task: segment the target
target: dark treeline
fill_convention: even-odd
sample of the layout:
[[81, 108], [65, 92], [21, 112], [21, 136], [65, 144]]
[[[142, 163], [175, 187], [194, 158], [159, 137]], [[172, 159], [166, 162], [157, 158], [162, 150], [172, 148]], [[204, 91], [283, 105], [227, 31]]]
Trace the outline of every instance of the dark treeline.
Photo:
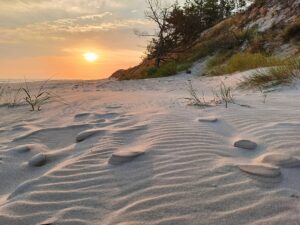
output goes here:
[[154, 34], [152, 39], [147, 48], [147, 57], [155, 60], [156, 67], [159, 67], [162, 61], [164, 61], [167, 54], [172, 52], [180, 46], [183, 47], [187, 47], [196, 40], [203, 31], [213, 26], [246, 6], [246, 0], [187, 0], [183, 6], [180, 6], [177, 0], [171, 7], [164, 6], [162, 0], [147, 0], [148, 5], [148, 9], [146, 12], [146, 17], [156, 23], [158, 28], [157, 32]]

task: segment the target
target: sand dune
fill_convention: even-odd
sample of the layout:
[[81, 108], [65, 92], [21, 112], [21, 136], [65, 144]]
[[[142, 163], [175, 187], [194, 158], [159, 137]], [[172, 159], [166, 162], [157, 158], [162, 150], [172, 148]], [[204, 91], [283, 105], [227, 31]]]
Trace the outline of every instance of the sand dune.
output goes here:
[[[286, 89], [269, 93], [266, 105], [258, 92], [245, 92], [235, 89], [235, 98], [238, 103], [252, 106], [249, 108], [232, 103], [227, 110], [223, 105], [202, 109], [188, 105], [184, 97], [189, 97], [186, 88], [187, 79], [191, 79], [198, 90], [204, 91], [210, 99], [210, 89], [218, 87], [221, 81], [234, 87], [245, 73], [226, 77], [209, 78], [192, 75], [181, 75], [173, 77], [148, 80], [128, 81], [99, 81], [89, 82], [83, 87], [71, 82], [50, 83], [52, 87], [67, 101], [67, 105], [56, 102], [45, 105], [41, 112], [31, 113], [26, 106], [15, 108], [0, 107], [1, 118], [0, 153], [0, 224], [7, 225], [131, 225], [210, 224], [215, 225], [300, 224], [300, 174], [299, 159], [300, 103], [292, 100], [300, 98], [300, 91], [296, 89]], [[240, 140], [250, 140], [257, 145], [251, 150], [235, 147], [235, 143]]]

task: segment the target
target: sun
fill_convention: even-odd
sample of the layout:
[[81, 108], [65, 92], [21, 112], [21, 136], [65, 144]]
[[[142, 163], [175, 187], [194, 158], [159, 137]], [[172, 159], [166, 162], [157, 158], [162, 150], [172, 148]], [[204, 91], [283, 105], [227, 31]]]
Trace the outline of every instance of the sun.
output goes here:
[[93, 62], [97, 61], [98, 57], [98, 55], [96, 53], [92, 52], [87, 52], [83, 54], [85, 60], [89, 62]]

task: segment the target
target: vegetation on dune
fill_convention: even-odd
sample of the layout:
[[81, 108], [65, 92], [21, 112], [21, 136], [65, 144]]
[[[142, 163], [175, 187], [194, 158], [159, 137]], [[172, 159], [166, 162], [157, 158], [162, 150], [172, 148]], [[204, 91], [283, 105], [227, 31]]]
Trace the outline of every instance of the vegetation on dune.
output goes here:
[[261, 69], [256, 72], [251, 76], [247, 78], [246, 77], [240, 85], [243, 88], [256, 88], [260, 89], [262, 88], [266, 88], [279, 85], [281, 84], [288, 85], [292, 83], [295, 79], [299, 79], [300, 77], [300, 59], [287, 59], [289, 60], [285, 60], [285, 63], [279, 66], [269, 68], [265, 69]]
[[218, 54], [210, 60], [209, 60], [207, 68], [208, 70], [208, 75], [219, 75], [230, 74], [235, 72], [239, 72], [253, 69], [263, 67], [268, 67], [284, 65], [287, 60], [279, 58], [273, 56], [269, 56], [261, 53], [238, 53], [231, 55], [233, 56], [228, 57], [228, 54], [232, 54], [229, 52], [225, 52], [227, 53], [222, 53]]
[[221, 82], [219, 91], [212, 90], [213, 98], [209, 101], [205, 99], [205, 94], [202, 90], [202, 96], [199, 96], [198, 92], [194, 87], [190, 79], [187, 84], [187, 89], [190, 96], [189, 98], [185, 98], [191, 102], [188, 104], [200, 107], [207, 107], [220, 105], [224, 103], [225, 107], [228, 108], [229, 103], [231, 103], [235, 104], [235, 103], [231, 87], [226, 86], [225, 83]]
[[[180, 72], [185, 71], [190, 72], [190, 67], [196, 62], [202, 59], [204, 60], [212, 56], [207, 65], [206, 75], [215, 76], [253, 69], [261, 67], [271, 67], [284, 65], [286, 60], [271, 55], [280, 51], [283, 44], [288, 43], [286, 46], [286, 51], [296, 46], [299, 40], [299, 19], [295, 21], [288, 26], [285, 22], [275, 23], [271, 27], [263, 32], [258, 26], [249, 26], [260, 18], [264, 18], [268, 11], [267, 2], [259, 0], [253, 0], [253, 4], [244, 11], [245, 0], [224, 0], [220, 1], [212, 0], [187, 0], [185, 4], [181, 7], [178, 3], [168, 6], [163, 5], [161, 0], [147, 0], [149, 6], [145, 16], [157, 24], [157, 31], [153, 34], [149, 34], [141, 32], [135, 32], [141, 36], [147, 36], [152, 38], [147, 48], [146, 56], [141, 64], [130, 69], [117, 71], [112, 77], [119, 79], [135, 79], [152, 78], [175, 75]], [[275, 1], [271, 1], [274, 6], [280, 5], [285, 9], [289, 9], [291, 3], [283, 4]], [[291, 9], [288, 19], [297, 13]], [[297, 55], [299, 52], [292, 52]]]
[[13, 107], [21, 105], [21, 92], [22, 92], [21, 88], [16, 86], [17, 87], [13, 88], [7, 83], [4, 83], [0, 85], [0, 105], [3, 106]]
[[164, 77], [173, 75], [183, 71], [187, 71], [192, 65], [192, 63], [187, 61], [188, 62], [182, 62], [172, 61], [162, 65], [160, 68], [154, 67], [149, 68], [147, 71], [147, 76], [150, 78]]
[[[147, 0], [148, 6], [146, 13], [146, 17], [152, 21], [157, 25], [157, 32], [153, 34], [149, 34], [137, 31], [136, 34], [142, 36], [152, 37], [152, 39], [147, 47], [146, 60], [153, 60], [155, 64], [151, 67], [145, 68], [146, 72], [144, 74], [148, 77], [156, 77], [173, 75], [186, 69], [191, 66], [193, 62], [209, 54], [222, 44], [222, 47], [230, 48], [235, 45], [239, 38], [236, 34], [221, 36], [216, 40], [210, 41], [208, 37], [200, 46], [193, 47], [194, 41], [198, 39], [201, 33], [226, 18], [233, 14], [233, 9], [241, 8], [245, 6], [245, 0], [223, 0], [219, 1], [211, 0], [202, 1], [194, 0], [186, 1], [185, 6], [180, 6], [177, 1], [174, 5], [168, 6], [164, 6], [160, 0]], [[189, 51], [192, 53], [184, 54]], [[227, 40], [223, 38], [228, 37]]]
[[37, 86], [35, 87], [32, 86], [25, 80], [23, 84], [16, 84], [12, 85], [6, 84], [0, 84], [0, 106], [6, 106], [10, 108], [20, 106], [29, 105], [32, 111], [41, 111], [42, 106], [52, 101], [61, 103], [66, 104], [63, 98], [54, 93], [50, 91], [48, 87], [47, 87], [49, 80], [44, 81], [39, 84], [33, 84]]

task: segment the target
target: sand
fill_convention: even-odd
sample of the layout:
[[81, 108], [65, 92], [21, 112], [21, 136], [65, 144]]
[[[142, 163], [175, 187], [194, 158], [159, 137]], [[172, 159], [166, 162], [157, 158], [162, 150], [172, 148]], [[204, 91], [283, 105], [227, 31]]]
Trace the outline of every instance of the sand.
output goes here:
[[[300, 91], [297, 87], [280, 89], [269, 93], [265, 105], [260, 92], [252, 91], [234, 90], [235, 101], [240, 104], [230, 104], [228, 109], [221, 105], [205, 108], [190, 106], [185, 98], [189, 97], [186, 87], [187, 79], [191, 80], [200, 93], [204, 90], [207, 100], [211, 98], [211, 88], [217, 89], [221, 81], [235, 88], [242, 76], [247, 76], [250, 72], [214, 78], [196, 76], [202, 68], [199, 64], [191, 75], [182, 74], [174, 77], [147, 80], [129, 81], [118, 81], [108, 80], [80, 82], [76, 81], [53, 81], [48, 84], [51, 90], [62, 96], [67, 104], [52, 102], [43, 106], [41, 112], [30, 112], [28, 105], [11, 108], [0, 106], [0, 225], [40, 225], [44, 224], [63, 225], [202, 225], [242, 225], [276, 224], [293, 225], [300, 224], [300, 170], [298, 161], [300, 157], [300, 101]], [[233, 147], [238, 140], [250, 140], [258, 145], [255, 149], [250, 150]], [[252, 107], [243, 107], [239, 105], [247, 105]]]

